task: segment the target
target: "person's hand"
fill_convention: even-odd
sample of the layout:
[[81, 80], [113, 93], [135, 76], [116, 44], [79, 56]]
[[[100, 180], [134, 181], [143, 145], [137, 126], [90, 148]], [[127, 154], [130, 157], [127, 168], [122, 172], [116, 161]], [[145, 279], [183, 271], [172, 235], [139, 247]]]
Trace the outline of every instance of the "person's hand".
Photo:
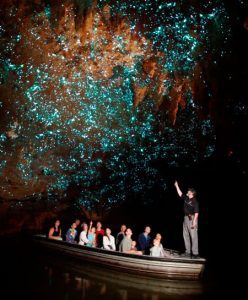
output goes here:
[[176, 188], [178, 185], [177, 179], [174, 184]]

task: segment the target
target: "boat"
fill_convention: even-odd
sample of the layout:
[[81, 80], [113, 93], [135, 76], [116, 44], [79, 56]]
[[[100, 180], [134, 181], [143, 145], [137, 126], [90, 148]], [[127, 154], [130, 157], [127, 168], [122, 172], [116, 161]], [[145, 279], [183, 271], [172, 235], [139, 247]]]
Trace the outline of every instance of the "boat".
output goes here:
[[86, 263], [100, 266], [109, 269], [129, 274], [133, 274], [151, 278], [170, 279], [174, 279], [197, 280], [201, 278], [205, 269], [206, 259], [204, 258], [199, 258], [193, 259], [180, 256], [177, 251], [169, 250], [171, 254], [170, 257], [159, 258], [146, 255], [139, 255], [119, 252], [115, 251], [96, 248], [74, 244], [63, 241], [49, 239], [44, 235], [34, 235], [33, 238], [34, 245], [44, 252], [44, 251], [48, 251], [48, 253], [55, 253], [56, 256], [61, 255], [72, 259], [76, 259]]

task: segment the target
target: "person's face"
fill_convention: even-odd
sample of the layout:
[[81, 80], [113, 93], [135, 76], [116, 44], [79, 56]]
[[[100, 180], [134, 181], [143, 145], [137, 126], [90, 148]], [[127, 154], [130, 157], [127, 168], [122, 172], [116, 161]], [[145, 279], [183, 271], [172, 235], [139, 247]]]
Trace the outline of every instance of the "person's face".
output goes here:
[[111, 233], [111, 231], [108, 227], [106, 230], [106, 235], [110, 235]]
[[75, 223], [77, 227], [80, 223], [80, 220], [78, 219], [76, 219]]
[[194, 196], [192, 192], [193, 191], [188, 190], [187, 194], [186, 194], [189, 198], [193, 198]]
[[126, 235], [129, 236], [133, 235], [132, 234], [132, 231], [129, 227], [126, 231]]
[[154, 247], [155, 246], [158, 246], [159, 244], [159, 240], [156, 240], [156, 238], [153, 242]]
[[61, 226], [60, 225], [60, 221], [58, 220], [56, 220], [55, 225], [57, 227]]
[[135, 247], [136, 245], [136, 241], [132, 241], [131, 245], [133, 246], [131, 247]]
[[102, 225], [101, 222], [97, 222], [96, 227], [99, 229], [101, 229]]
[[151, 232], [151, 228], [148, 226], [145, 228], [145, 232], [148, 234]]
[[126, 228], [126, 225], [122, 225], [121, 227], [121, 231], [124, 232], [125, 232]]
[[73, 223], [71, 227], [74, 229], [77, 227], [76, 223]]

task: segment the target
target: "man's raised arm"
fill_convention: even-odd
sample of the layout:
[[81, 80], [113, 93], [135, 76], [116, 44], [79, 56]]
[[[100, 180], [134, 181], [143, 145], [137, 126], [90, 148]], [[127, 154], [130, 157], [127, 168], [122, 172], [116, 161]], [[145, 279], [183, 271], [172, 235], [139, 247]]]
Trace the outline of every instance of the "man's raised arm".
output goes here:
[[179, 196], [180, 197], [181, 197], [183, 193], [182, 193], [181, 189], [180, 189], [177, 181], [175, 181], [174, 185], [176, 189]]

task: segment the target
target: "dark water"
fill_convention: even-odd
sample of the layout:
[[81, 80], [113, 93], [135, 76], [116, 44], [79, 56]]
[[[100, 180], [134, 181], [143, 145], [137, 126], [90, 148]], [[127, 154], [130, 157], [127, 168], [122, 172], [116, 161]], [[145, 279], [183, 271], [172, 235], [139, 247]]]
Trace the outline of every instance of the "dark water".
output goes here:
[[215, 280], [215, 276], [211, 269], [207, 267], [202, 279], [198, 281], [188, 281], [156, 280], [127, 275], [119, 272], [110, 271], [105, 269], [96, 267], [76, 261], [69, 260], [63, 257], [58, 257], [36, 252], [30, 243], [27, 238], [16, 237], [1, 240], [1, 247], [3, 256], [2, 274], [4, 274], [3, 286], [7, 295], [6, 299], [67, 299], [86, 299], [90, 300], [97, 299], [121, 300], [140, 299], [148, 300], [179, 299], [217, 299], [218, 284]]

